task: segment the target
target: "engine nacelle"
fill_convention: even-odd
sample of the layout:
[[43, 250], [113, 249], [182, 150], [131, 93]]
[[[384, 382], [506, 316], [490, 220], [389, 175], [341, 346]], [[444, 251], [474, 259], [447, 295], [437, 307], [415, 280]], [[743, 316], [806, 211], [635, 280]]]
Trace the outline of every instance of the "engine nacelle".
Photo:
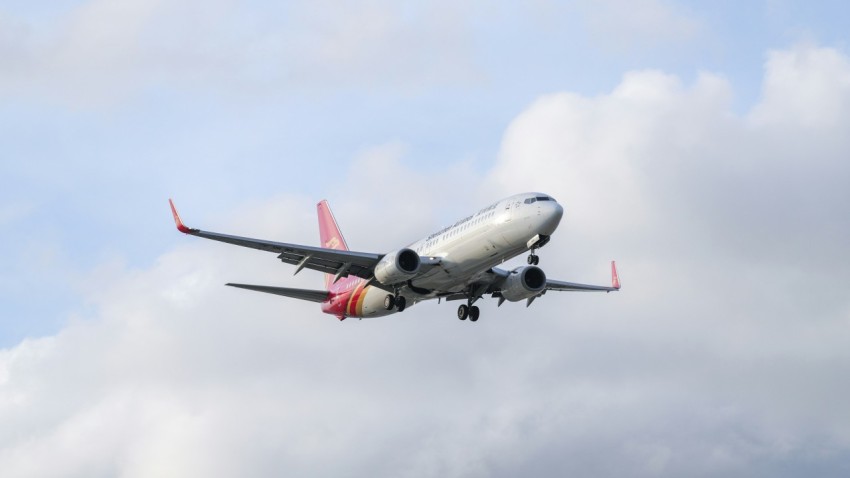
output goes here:
[[507, 278], [501, 291], [502, 297], [509, 301], [514, 302], [529, 298], [537, 295], [545, 289], [546, 283], [546, 276], [541, 268], [534, 266], [524, 266], [513, 270]]
[[374, 273], [376, 280], [385, 285], [391, 285], [400, 283], [412, 278], [418, 273], [421, 261], [419, 255], [411, 249], [404, 248], [386, 255], [376, 264]]

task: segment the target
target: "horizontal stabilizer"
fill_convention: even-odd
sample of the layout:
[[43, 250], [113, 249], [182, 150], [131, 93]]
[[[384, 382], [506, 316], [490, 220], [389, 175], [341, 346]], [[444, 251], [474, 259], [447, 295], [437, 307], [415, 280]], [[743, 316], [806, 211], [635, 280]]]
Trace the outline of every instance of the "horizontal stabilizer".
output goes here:
[[328, 300], [330, 292], [322, 290], [317, 290], [277, 287], [245, 284], [227, 283], [228, 286], [289, 297], [304, 300], [315, 302], [324, 302]]

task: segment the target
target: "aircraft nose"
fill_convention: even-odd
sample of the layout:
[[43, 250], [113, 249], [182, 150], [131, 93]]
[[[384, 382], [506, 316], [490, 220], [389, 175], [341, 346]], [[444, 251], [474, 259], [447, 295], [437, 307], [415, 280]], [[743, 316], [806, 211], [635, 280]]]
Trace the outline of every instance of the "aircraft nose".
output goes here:
[[545, 209], [546, 209], [543, 213], [544, 218], [540, 233], [546, 235], [551, 235], [558, 226], [563, 216], [564, 210], [561, 205], [554, 201], [551, 201], [546, 204]]

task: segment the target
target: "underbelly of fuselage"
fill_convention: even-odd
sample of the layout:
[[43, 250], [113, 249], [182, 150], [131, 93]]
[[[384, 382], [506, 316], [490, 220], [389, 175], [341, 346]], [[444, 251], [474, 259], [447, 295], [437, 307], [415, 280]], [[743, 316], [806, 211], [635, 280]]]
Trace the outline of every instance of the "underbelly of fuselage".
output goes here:
[[488, 257], [472, 258], [464, 258], [460, 257], [456, 259], [451, 256], [444, 257], [442, 263], [420, 278], [415, 279], [411, 282], [417, 289], [421, 289], [434, 291], [434, 295], [441, 292], [447, 292], [462, 291], [482, 273], [522, 253], [527, 249], [523, 246], [500, 250]]
[[[407, 299], [407, 307], [413, 306], [416, 302], [433, 298], [449, 292], [464, 292], [488, 270], [528, 250], [527, 241], [536, 233], [527, 227], [526, 221], [514, 221], [507, 227], [502, 227], [498, 232], [492, 231], [473, 237], [468, 237], [461, 243], [450, 243], [445, 245], [446, 252], [428, 251], [426, 255], [440, 257], [441, 262], [422, 275], [410, 281], [413, 287], [404, 284], [398, 292]], [[364, 281], [352, 291], [346, 302], [344, 316], [364, 318], [386, 316], [396, 312], [384, 309], [384, 299], [389, 292], [373, 286], [363, 288]]]

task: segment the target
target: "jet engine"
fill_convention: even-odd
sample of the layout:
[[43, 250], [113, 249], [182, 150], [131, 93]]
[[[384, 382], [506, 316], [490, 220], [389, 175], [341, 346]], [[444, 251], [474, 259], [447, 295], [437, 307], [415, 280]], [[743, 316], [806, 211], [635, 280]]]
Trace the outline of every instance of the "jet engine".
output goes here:
[[376, 264], [374, 272], [376, 280], [385, 285], [391, 285], [400, 283], [412, 278], [418, 273], [421, 261], [419, 255], [412, 249], [405, 248], [390, 253], [386, 255]]
[[524, 266], [514, 269], [506, 279], [501, 291], [501, 295], [508, 301], [515, 302], [535, 296], [546, 289], [546, 276], [541, 268], [534, 266]]

